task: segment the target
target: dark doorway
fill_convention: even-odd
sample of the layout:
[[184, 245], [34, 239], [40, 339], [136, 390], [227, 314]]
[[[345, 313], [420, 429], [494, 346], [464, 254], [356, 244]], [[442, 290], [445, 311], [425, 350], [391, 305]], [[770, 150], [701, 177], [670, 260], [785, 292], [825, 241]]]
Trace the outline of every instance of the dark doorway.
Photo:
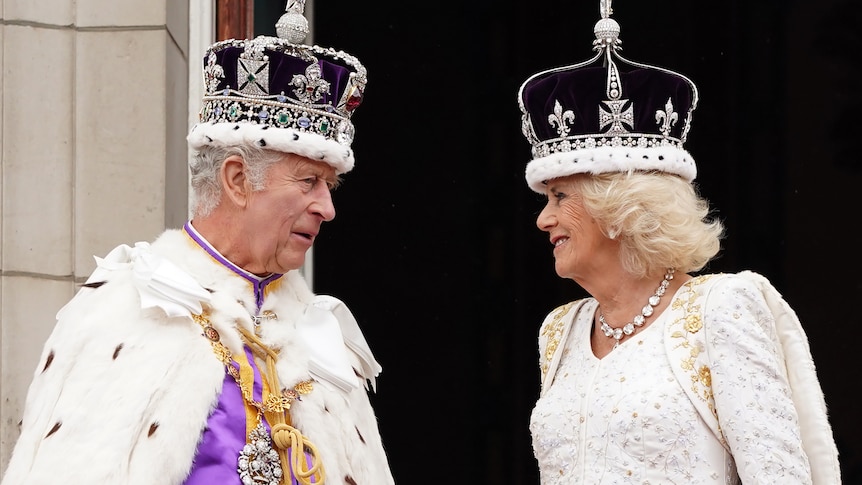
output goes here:
[[[537, 330], [543, 316], [558, 304], [583, 296], [582, 289], [555, 276], [549, 244], [533, 223], [542, 201], [527, 189], [522, 175], [530, 150], [521, 134], [516, 95], [520, 83], [535, 71], [588, 59], [599, 3], [548, 1], [524, 3], [482, 1], [434, 3], [382, 1], [365, 4], [335, 0], [314, 1], [314, 42], [352, 53], [368, 67], [369, 80], [365, 101], [355, 114], [357, 165], [334, 196], [339, 215], [322, 233], [315, 250], [315, 290], [340, 297], [350, 305], [384, 369], [374, 401], [397, 483], [407, 484], [538, 484], [528, 429], [529, 415], [538, 393]], [[839, 443], [845, 484], [861, 484], [862, 421], [849, 391], [859, 383], [850, 358], [854, 333], [862, 322], [852, 305], [862, 290], [856, 191], [862, 182], [862, 164], [855, 139], [859, 126], [862, 9], [853, 0], [735, 0], [707, 3], [661, 0], [653, 2], [613, 2], [626, 57], [676, 70], [690, 76], [700, 88], [700, 100], [687, 146], [699, 165], [698, 185], [729, 227], [721, 257], [707, 269], [714, 272], [750, 269], [768, 276], [797, 311], [809, 335]]]

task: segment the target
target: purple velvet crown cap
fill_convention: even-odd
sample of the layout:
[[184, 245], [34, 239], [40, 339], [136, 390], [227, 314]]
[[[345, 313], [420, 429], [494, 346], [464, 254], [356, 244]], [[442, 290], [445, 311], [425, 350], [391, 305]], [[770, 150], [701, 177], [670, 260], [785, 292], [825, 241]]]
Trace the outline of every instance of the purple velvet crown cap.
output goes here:
[[518, 101], [522, 114], [522, 132], [531, 145], [532, 159], [527, 165], [526, 180], [532, 190], [543, 194], [547, 180], [579, 173], [595, 173], [626, 171], [662, 171], [678, 175], [691, 182], [696, 176], [696, 167], [693, 159], [683, 146], [688, 134], [692, 115], [697, 103], [697, 88], [687, 77], [669, 70], [626, 60], [619, 55], [619, 25], [609, 17], [609, 6], [596, 26], [595, 57], [583, 63], [543, 71], [528, 78], [519, 89]]
[[[367, 77], [365, 68], [354, 56], [333, 49], [297, 43], [307, 32], [307, 25], [295, 26], [305, 20], [299, 12], [289, 10], [277, 25], [279, 37], [261, 36], [248, 40], [231, 39], [218, 42], [209, 47], [204, 57], [204, 95], [198, 123], [192, 127], [187, 138], [191, 148], [197, 150], [205, 146], [257, 145], [263, 148], [297, 154], [328, 163], [340, 174], [350, 171], [354, 165], [354, 156], [350, 146], [355, 135], [351, 117], [363, 98]], [[285, 18], [290, 20], [290, 32], [283, 34]], [[305, 2], [287, 2], [289, 7], [298, 3], [301, 8]]]
[[[546, 118], [553, 115], [556, 102], [572, 112], [568, 136], [594, 135], [602, 132], [601, 124], [608, 116], [613, 117], [613, 107], [602, 104], [607, 98], [605, 93], [606, 69], [602, 67], [589, 67], [580, 69], [560, 71], [535, 78], [525, 88], [522, 96], [527, 111]], [[619, 111], [624, 114], [631, 108], [631, 123], [620, 118], [620, 123], [632, 133], [661, 135], [661, 124], [656, 122], [655, 113], [666, 109], [668, 100], [677, 112], [687, 113], [692, 103], [692, 93], [690, 87], [680, 78], [662, 71], [642, 68], [637, 69], [620, 75], [624, 101]], [[549, 122], [533, 124], [535, 134], [539, 140], [551, 140], [559, 137], [558, 124]], [[683, 138], [683, 122], [677, 122], [669, 125], [668, 139], [679, 140]], [[612, 128], [613, 119], [609, 119], [608, 130]]]

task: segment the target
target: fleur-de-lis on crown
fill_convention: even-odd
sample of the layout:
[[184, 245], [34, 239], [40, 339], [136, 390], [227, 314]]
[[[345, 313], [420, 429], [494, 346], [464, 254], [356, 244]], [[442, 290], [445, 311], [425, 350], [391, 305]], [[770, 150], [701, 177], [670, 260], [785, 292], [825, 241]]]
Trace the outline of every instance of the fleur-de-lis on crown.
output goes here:
[[291, 81], [291, 85], [298, 87], [293, 91], [299, 101], [307, 104], [311, 104], [321, 99], [325, 94], [329, 94], [330, 83], [323, 79], [321, 68], [316, 60], [306, 68], [304, 75], [294, 75]]
[[217, 63], [217, 58], [215, 52], [210, 52], [207, 59], [207, 64], [204, 70], [205, 82], [206, 88], [208, 93], [214, 93], [221, 79], [225, 78], [223, 67]]
[[656, 111], [656, 122], [661, 125], [660, 128], [662, 135], [669, 136], [670, 129], [678, 120], [678, 113], [674, 111], [674, 110], [671, 98], [668, 98], [665, 107], [665, 111], [659, 110]]
[[554, 111], [551, 115], [548, 116], [548, 121], [551, 126], [555, 127], [560, 137], [564, 137], [569, 134], [570, 128], [568, 125], [574, 122], [575, 116], [572, 110], [568, 110], [564, 111], [558, 100], [555, 100]]

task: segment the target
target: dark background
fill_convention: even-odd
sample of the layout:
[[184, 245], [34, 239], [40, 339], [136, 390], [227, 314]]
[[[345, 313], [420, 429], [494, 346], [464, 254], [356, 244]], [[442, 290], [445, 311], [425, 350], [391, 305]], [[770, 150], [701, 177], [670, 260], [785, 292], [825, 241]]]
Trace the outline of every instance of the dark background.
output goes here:
[[[550, 243], [533, 223], [543, 201], [526, 187], [523, 176], [530, 148], [521, 135], [517, 93], [520, 83], [536, 71], [589, 59], [599, 1], [469, 2], [428, 2], [315, 0], [313, 4], [313, 42], [352, 53], [366, 65], [370, 77], [364, 103], [354, 114], [356, 166], [334, 196], [339, 216], [323, 230], [314, 251], [314, 290], [340, 297], [350, 305], [383, 368], [373, 400], [396, 481], [402, 484], [538, 484], [528, 427], [529, 416], [539, 388], [537, 332], [544, 315], [559, 304], [585, 295], [575, 283], [555, 276]], [[681, 71], [699, 86], [700, 101], [686, 147], [699, 165], [696, 183], [728, 228], [722, 253], [705, 271], [726, 272], [750, 269], [769, 277], [798, 313], [808, 333], [839, 446], [845, 485], [861, 484], [862, 420], [854, 398], [860, 383], [854, 344], [860, 324], [859, 195], [862, 173], [860, 157], [860, 81], [862, 10], [857, 0], [731, 0], [712, 2], [623, 0], [613, 2], [625, 58]], [[263, 34], [283, 11], [284, 1], [257, 8]]]

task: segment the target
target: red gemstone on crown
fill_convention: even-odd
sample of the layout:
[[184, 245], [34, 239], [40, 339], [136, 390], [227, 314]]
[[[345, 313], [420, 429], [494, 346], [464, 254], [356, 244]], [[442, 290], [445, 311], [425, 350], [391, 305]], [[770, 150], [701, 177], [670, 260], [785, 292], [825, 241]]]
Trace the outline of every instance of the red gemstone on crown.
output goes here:
[[362, 93], [358, 89], [354, 89], [354, 90], [351, 94], [346, 103], [346, 107], [347, 111], [352, 111], [360, 105], [362, 101]]

